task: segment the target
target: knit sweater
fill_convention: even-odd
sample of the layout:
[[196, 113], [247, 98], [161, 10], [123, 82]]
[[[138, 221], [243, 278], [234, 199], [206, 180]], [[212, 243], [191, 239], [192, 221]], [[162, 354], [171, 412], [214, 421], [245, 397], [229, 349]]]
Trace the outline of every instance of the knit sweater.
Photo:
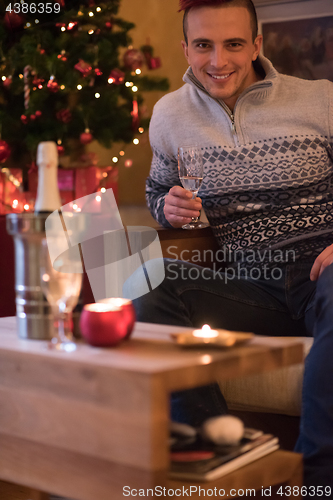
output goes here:
[[146, 193], [147, 204], [154, 218], [163, 226], [171, 227], [163, 213], [165, 197], [171, 187], [180, 184], [177, 166], [177, 148], [182, 145], [196, 145], [202, 149], [204, 161], [204, 178], [199, 192], [206, 215], [221, 248], [227, 249], [230, 260], [235, 262], [256, 260], [261, 262], [272, 261], [272, 252], [284, 252], [283, 261], [299, 260], [312, 262], [323, 249], [333, 242], [333, 83], [326, 80], [308, 81], [280, 74], [273, 67], [269, 60], [260, 56], [259, 61], [266, 75], [264, 79], [249, 86], [239, 97], [232, 113], [225, 103], [210, 96], [189, 68], [183, 78], [186, 83], [180, 89], [165, 96], [155, 105], [150, 126], [150, 140], [153, 156], [150, 174], [147, 180]]

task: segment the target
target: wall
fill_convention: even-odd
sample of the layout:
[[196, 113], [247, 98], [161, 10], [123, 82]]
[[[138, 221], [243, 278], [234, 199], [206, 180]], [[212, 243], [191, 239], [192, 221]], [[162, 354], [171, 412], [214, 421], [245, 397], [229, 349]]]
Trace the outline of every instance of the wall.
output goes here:
[[[182, 76], [187, 68], [187, 64], [180, 45], [182, 38], [182, 13], [177, 13], [178, 7], [178, 0], [122, 0], [120, 9], [119, 16], [136, 24], [136, 28], [131, 33], [133, 40], [133, 46], [139, 48], [149, 39], [151, 44], [154, 48], [154, 55], [161, 57], [162, 65], [160, 69], [152, 71], [144, 70], [151, 76], [168, 77], [170, 82], [170, 92], [182, 86]], [[123, 164], [119, 165], [119, 192], [121, 204], [145, 204], [144, 194], [145, 180], [149, 172], [151, 157], [151, 152], [148, 141], [148, 133], [140, 137], [142, 143], [138, 146], [126, 146], [126, 157], [133, 159], [133, 167], [125, 168]], [[333, 0], [307, 0], [302, 1], [257, 7], [259, 21], [273, 19], [308, 16], [333, 13]], [[94, 150], [98, 150], [101, 160], [101, 164], [108, 165], [114, 153], [119, 151], [119, 146], [115, 147], [111, 152], [93, 145]], [[145, 94], [145, 103], [150, 114], [154, 104], [163, 94], [163, 92], [150, 92]]]
[[284, 3], [259, 7], [257, 8], [257, 12], [259, 21], [275, 19], [282, 18], [280, 19], [287, 18], [286, 19], [294, 17], [318, 16], [324, 14], [333, 14], [333, 0], [308, 0], [306, 1], [301, 1], [284, 4]]

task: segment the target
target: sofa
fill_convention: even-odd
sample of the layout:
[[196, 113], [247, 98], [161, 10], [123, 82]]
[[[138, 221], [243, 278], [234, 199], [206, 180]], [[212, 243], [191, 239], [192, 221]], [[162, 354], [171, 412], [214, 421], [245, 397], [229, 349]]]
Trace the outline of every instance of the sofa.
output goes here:
[[[304, 367], [304, 363], [265, 373], [248, 377], [218, 382], [227, 401], [230, 412], [242, 418], [247, 426], [258, 428], [278, 435], [282, 447], [286, 449], [293, 449], [297, 438], [299, 426], [299, 418], [301, 409], [302, 386]], [[219, 249], [210, 227], [203, 229], [187, 231], [178, 229], [157, 228], [164, 258], [174, 258], [176, 254], [180, 260], [184, 260], [208, 267], [212, 267], [214, 260], [214, 253]], [[308, 337], [296, 337], [304, 344], [304, 359], [312, 346], [313, 339]]]

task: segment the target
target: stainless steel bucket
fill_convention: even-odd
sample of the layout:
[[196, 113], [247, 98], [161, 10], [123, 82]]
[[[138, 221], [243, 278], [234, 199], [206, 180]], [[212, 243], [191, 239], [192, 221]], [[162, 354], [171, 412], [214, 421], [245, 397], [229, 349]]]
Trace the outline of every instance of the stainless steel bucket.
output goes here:
[[15, 255], [15, 280], [16, 302], [16, 314], [18, 326], [18, 333], [20, 338], [29, 339], [50, 339], [55, 336], [54, 322], [51, 309], [42, 291], [40, 281], [40, 254], [41, 242], [45, 235], [45, 220], [49, 214], [33, 214], [29, 213], [17, 214], [13, 214], [6, 215], [7, 232], [14, 237]]

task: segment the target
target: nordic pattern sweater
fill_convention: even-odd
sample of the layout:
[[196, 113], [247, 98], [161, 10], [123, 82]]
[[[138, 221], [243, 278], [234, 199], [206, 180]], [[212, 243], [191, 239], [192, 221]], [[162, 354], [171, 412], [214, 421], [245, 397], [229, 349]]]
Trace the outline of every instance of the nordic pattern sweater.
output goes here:
[[333, 242], [333, 83], [325, 80], [309, 81], [279, 74], [267, 59], [260, 56], [259, 60], [266, 75], [264, 79], [248, 87], [237, 100], [233, 114], [224, 103], [211, 97], [189, 69], [184, 76], [185, 84], [178, 90], [164, 96], [155, 106], [150, 126], [150, 140], [153, 156], [150, 174], [147, 180], [146, 193], [147, 204], [153, 216], [162, 226], [171, 227], [165, 218], [163, 211], [165, 197], [171, 186], [180, 185], [177, 167], [177, 150], [179, 146], [198, 146], [202, 149], [204, 161], [204, 178], [199, 192], [205, 212], [221, 248], [227, 251], [231, 261], [253, 261], [254, 254], [260, 262], [267, 261], [261, 256], [274, 252], [284, 252], [285, 260], [312, 262], [323, 249]]

